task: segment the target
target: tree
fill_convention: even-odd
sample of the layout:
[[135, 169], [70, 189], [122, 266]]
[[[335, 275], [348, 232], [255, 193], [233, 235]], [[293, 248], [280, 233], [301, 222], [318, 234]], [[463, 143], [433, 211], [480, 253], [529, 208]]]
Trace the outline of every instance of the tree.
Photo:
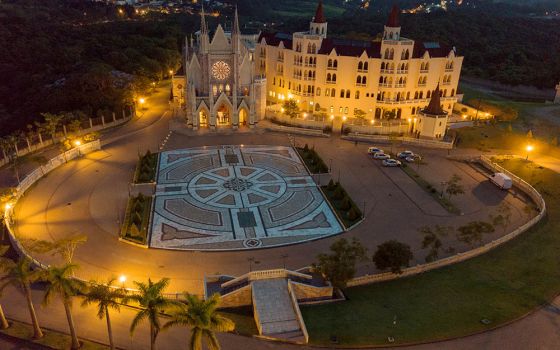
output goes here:
[[383, 270], [390, 269], [394, 273], [402, 273], [401, 268], [409, 266], [409, 262], [413, 257], [410, 247], [406, 244], [394, 240], [390, 240], [378, 246], [376, 252], [373, 257], [373, 261], [378, 269]]
[[229, 332], [234, 330], [235, 326], [234, 322], [229, 319], [218, 314], [216, 310], [220, 302], [220, 298], [219, 294], [214, 294], [207, 300], [202, 300], [195, 296], [185, 292], [186, 304], [171, 314], [171, 320], [164, 325], [164, 329], [175, 326], [186, 326], [191, 328], [191, 335], [188, 350], [202, 350], [202, 342], [205, 337], [209, 349], [214, 350], [218, 350], [221, 348], [217, 338], [214, 332]]
[[64, 259], [67, 264], [71, 264], [73, 259], [74, 253], [78, 245], [84, 244], [87, 240], [87, 236], [83, 234], [77, 234], [72, 236], [71, 236], [60, 239], [54, 242], [52, 247], [53, 255], [58, 255]]
[[366, 258], [367, 249], [354, 237], [350, 243], [344, 238], [340, 238], [330, 246], [331, 254], [322, 253], [317, 256], [317, 263], [313, 263], [313, 268], [324, 276], [336, 288], [345, 288], [348, 281], [354, 277], [356, 272], [356, 263]]
[[2, 246], [0, 249], [0, 267], [4, 273], [4, 275], [0, 280], [0, 291], [4, 291], [7, 286], [13, 286], [21, 292], [25, 296], [27, 303], [33, 328], [33, 338], [37, 339], [43, 337], [43, 333], [39, 325], [31, 295], [31, 284], [42, 279], [42, 271], [38, 270], [33, 270], [31, 266], [31, 261], [25, 257], [20, 257], [18, 261], [16, 262], [4, 256], [10, 246]]
[[433, 228], [429, 226], [424, 226], [419, 229], [419, 233], [423, 234], [422, 247], [423, 249], [430, 248], [430, 252], [428, 254], [425, 259], [426, 262], [431, 262], [436, 260], [439, 256], [439, 251], [443, 245], [441, 239], [449, 235], [454, 229], [453, 227], [449, 226], [445, 226], [435, 225]]
[[84, 290], [85, 285], [83, 282], [73, 278], [74, 271], [78, 266], [74, 264], [66, 264], [60, 267], [54, 266], [49, 267], [46, 271], [46, 279], [48, 283], [45, 289], [45, 292], [43, 300], [43, 305], [48, 305], [56, 295], [60, 298], [64, 306], [69, 327], [71, 336], [71, 349], [78, 349], [80, 346], [77, 336], [71, 311], [72, 305], [72, 298], [80, 292]]
[[292, 99], [291, 99], [284, 101], [283, 105], [284, 113], [285, 114], [291, 118], [296, 118], [299, 114], [299, 108], [296, 101]]
[[459, 175], [455, 174], [454, 174], [450, 180], [449, 179], [448, 184], [446, 190], [447, 195], [448, 194], [449, 198], [451, 198], [451, 196], [456, 195], [464, 194], [465, 192], [463, 186], [459, 183], [463, 180], [462, 179]]
[[169, 284], [170, 280], [167, 278], [163, 278], [155, 283], [150, 279], [148, 279], [148, 283], [133, 281], [138, 290], [138, 294], [134, 294], [126, 298], [126, 300], [132, 300], [136, 302], [140, 305], [141, 309], [136, 315], [133, 320], [130, 327], [131, 334], [133, 334], [137, 326], [145, 319], [147, 319], [150, 325], [150, 346], [151, 350], [156, 350], [156, 340], [161, 328], [160, 314], [168, 308], [179, 305], [179, 303], [168, 299], [164, 297], [163, 292]]
[[466, 243], [472, 246], [476, 243], [482, 243], [482, 238], [484, 233], [491, 233], [495, 231], [494, 225], [483, 221], [474, 221], [458, 228], [459, 234], [458, 232], [457, 238], [458, 240]]
[[46, 113], [42, 113], [40, 114], [44, 117], [45, 121], [43, 125], [44, 130], [50, 135], [53, 142], [54, 143], [55, 142], [56, 130], [62, 121], [65, 115], [61, 114]]
[[110, 346], [111, 350], [115, 349], [112, 329], [109, 312], [109, 308], [120, 312], [120, 304], [117, 302], [126, 296], [126, 289], [111, 287], [117, 278], [111, 277], [107, 282], [107, 284], [99, 284], [94, 281], [91, 282], [83, 300], [82, 306], [90, 305], [96, 302], [98, 309], [97, 315], [99, 319], [105, 318], [107, 323], [107, 327]]

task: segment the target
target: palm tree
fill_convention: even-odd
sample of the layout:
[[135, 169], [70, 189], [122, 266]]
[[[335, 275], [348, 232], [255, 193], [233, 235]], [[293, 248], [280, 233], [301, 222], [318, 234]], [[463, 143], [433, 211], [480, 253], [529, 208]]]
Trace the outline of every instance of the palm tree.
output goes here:
[[150, 278], [147, 283], [133, 281], [139, 291], [139, 292], [126, 299], [136, 301], [142, 309], [137, 313], [132, 322], [130, 329], [131, 335], [138, 325], [146, 318], [150, 324], [150, 332], [151, 350], [156, 350], [156, 339], [161, 329], [160, 314], [162, 312], [168, 308], [179, 305], [179, 302], [173, 301], [168, 299], [163, 296], [163, 292], [169, 284], [170, 280], [168, 278], [164, 278], [154, 283]]
[[86, 294], [82, 303], [82, 307], [93, 303], [97, 303], [98, 309], [97, 316], [101, 319], [106, 318], [110, 348], [115, 349], [111, 324], [109, 313], [110, 308], [120, 312], [120, 305], [118, 301], [126, 296], [126, 290], [123, 288], [116, 288], [112, 286], [116, 279], [112, 276], [106, 284], [99, 284], [92, 282]]
[[[15, 287], [25, 296], [27, 303], [33, 327], [34, 337], [36, 339], [43, 337], [42, 331], [39, 325], [31, 295], [31, 284], [42, 279], [42, 270], [33, 270], [31, 266], [31, 262], [28, 258], [22, 257], [16, 262], [6, 257], [0, 257], [0, 267], [5, 274], [0, 280], [0, 292], [4, 291], [6, 287], [10, 285]], [[9, 247], [3, 245], [0, 249], [0, 255], [4, 255], [8, 251]]]
[[9, 328], [9, 324], [5, 316], [2, 306], [0, 304], [0, 329], [5, 329]]
[[233, 321], [218, 314], [216, 310], [220, 302], [220, 298], [219, 294], [214, 294], [207, 300], [200, 299], [195, 295], [185, 293], [186, 303], [182, 308], [172, 314], [172, 320], [168, 322], [164, 325], [164, 329], [174, 326], [186, 326], [191, 328], [191, 336], [188, 350], [202, 350], [202, 342], [204, 337], [207, 340], [208, 348], [212, 350], [220, 350], [220, 345], [214, 332], [229, 332], [234, 330], [235, 326]]
[[72, 297], [75, 296], [84, 289], [85, 285], [83, 282], [73, 278], [73, 272], [78, 266], [74, 264], [67, 264], [60, 267], [54, 266], [49, 267], [46, 271], [46, 279], [48, 282], [43, 301], [43, 305], [48, 305], [55, 295], [61, 298], [64, 306], [71, 335], [72, 340], [71, 349], [78, 349], [80, 346], [76, 333], [73, 319], [71, 311], [72, 303]]

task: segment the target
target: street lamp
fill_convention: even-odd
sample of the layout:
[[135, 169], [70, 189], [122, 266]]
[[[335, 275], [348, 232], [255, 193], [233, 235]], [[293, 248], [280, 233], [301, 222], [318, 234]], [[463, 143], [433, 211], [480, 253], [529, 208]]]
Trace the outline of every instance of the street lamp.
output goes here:
[[81, 152], [80, 148], [81, 142], [80, 140], [76, 140], [74, 143], [76, 147], [76, 148], [78, 151], [78, 157], [81, 156]]
[[526, 148], [527, 155], [526, 156], [526, 162], [528, 159], [530, 151], [531, 153], [534, 149], [534, 147], [532, 145], [527, 145]]

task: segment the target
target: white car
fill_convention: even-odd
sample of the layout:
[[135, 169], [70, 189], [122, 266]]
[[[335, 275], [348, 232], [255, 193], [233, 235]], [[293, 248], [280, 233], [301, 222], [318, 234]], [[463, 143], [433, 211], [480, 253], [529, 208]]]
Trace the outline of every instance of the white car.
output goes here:
[[373, 156], [374, 159], [385, 160], [389, 159], [390, 157], [390, 156], [382, 152], [378, 153], [375, 153]]
[[408, 163], [412, 163], [416, 161], [420, 161], [422, 158], [418, 155], [417, 154], [415, 155], [406, 157], [405, 159]]
[[382, 165], [386, 167], [396, 167], [401, 166], [401, 162], [397, 160], [393, 159], [385, 159], [384, 161], [383, 159]]
[[414, 153], [411, 151], [407, 151], [409, 150], [401, 152], [398, 154], [398, 158], [405, 159], [408, 157], [414, 157]]
[[373, 155], [377, 153], [383, 153], [385, 152], [381, 149], [376, 147], [369, 147], [368, 150], [368, 154]]

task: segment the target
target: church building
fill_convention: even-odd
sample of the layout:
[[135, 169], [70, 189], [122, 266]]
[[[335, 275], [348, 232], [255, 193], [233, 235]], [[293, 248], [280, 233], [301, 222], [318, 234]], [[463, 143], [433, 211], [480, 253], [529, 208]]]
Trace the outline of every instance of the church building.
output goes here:
[[253, 127], [260, 119], [264, 118], [266, 103], [266, 79], [264, 75], [255, 74], [252, 49], [255, 39], [250, 36], [243, 36], [240, 32], [237, 12], [236, 10], [231, 32], [225, 32], [220, 24], [213, 33], [209, 33], [203, 8], [201, 15], [201, 30], [194, 34], [196, 38], [187, 38], [185, 43], [183, 71], [173, 77], [173, 93], [175, 101], [179, 102], [184, 111], [187, 124], [195, 130], [201, 127], [208, 127], [212, 129], [222, 126], [228, 126], [236, 129], [241, 126]]

